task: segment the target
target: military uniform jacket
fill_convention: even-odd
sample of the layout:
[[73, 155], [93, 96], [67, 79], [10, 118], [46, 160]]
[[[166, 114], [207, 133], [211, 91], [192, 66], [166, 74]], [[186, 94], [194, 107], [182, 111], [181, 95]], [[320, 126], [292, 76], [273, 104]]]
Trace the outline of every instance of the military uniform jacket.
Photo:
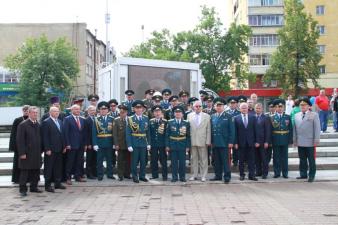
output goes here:
[[276, 146], [282, 146], [290, 144], [294, 143], [293, 142], [293, 130], [292, 126], [291, 117], [288, 115], [284, 113], [282, 114], [281, 119], [278, 113], [277, 113], [270, 117], [270, 118], [272, 125], [272, 144]]
[[115, 112], [110, 112], [109, 115], [114, 119], [118, 117], [119, 117], [119, 112], [117, 111], [113, 111]]
[[167, 100], [162, 100], [161, 103], [162, 108], [166, 110], [167, 109], [169, 109], [170, 105], [169, 101]]
[[93, 124], [92, 131], [92, 136], [93, 146], [98, 145], [100, 149], [101, 148], [112, 148], [113, 146], [113, 124], [114, 118], [108, 115], [107, 115], [105, 120], [103, 116], [96, 117]]
[[233, 110], [230, 109], [230, 108], [225, 112], [227, 113], [233, 117], [237, 116], [238, 115], [242, 113], [238, 110], [237, 109]]
[[122, 105], [126, 106], [128, 109], [128, 116], [130, 116], [134, 114], [132, 105], [134, 101], [135, 100], [130, 100], [132, 101], [126, 101], [122, 102]]
[[294, 143], [301, 147], [313, 147], [315, 143], [318, 143], [320, 139], [320, 130], [321, 130], [319, 117], [317, 113], [309, 111], [305, 115], [303, 119], [303, 114], [304, 113], [300, 112], [295, 115], [295, 123], [293, 127], [293, 137]]
[[148, 117], [144, 115], [142, 115], [142, 120], [140, 121], [135, 114], [134, 116], [128, 117], [128, 125], [126, 129], [126, 135], [127, 147], [147, 147], [147, 145], [150, 145], [150, 138], [149, 121]]
[[171, 108], [169, 108], [165, 110], [165, 119], [170, 120], [174, 118], [174, 111], [173, 113]]
[[158, 120], [155, 118], [154, 118], [150, 120], [150, 141], [152, 148], [161, 148], [165, 147], [165, 135], [168, 121], [167, 120], [162, 118]]
[[128, 118], [127, 116], [123, 122], [121, 117], [118, 117], [114, 119], [113, 128], [113, 137], [114, 145], [118, 145], [120, 149], [127, 149], [126, 138], [126, 130]]
[[229, 144], [233, 144], [235, 139], [235, 131], [234, 118], [226, 112], [222, 112], [219, 117], [216, 113], [211, 116], [211, 133], [212, 143], [213, 147], [218, 147], [227, 148]]
[[147, 109], [148, 108], [149, 109], [150, 107], [150, 110], [153, 106], [154, 105], [152, 100], [150, 99], [144, 99], [141, 101], [143, 101]]
[[202, 112], [209, 114], [210, 116], [216, 112], [214, 108], [206, 108], [202, 110], [204, 111]]
[[176, 150], [181, 149], [191, 148], [190, 129], [190, 124], [188, 121], [180, 119], [182, 121], [178, 124], [176, 120], [177, 119], [172, 119], [168, 121], [168, 124], [166, 132], [166, 147], [169, 147], [171, 151], [172, 150]]

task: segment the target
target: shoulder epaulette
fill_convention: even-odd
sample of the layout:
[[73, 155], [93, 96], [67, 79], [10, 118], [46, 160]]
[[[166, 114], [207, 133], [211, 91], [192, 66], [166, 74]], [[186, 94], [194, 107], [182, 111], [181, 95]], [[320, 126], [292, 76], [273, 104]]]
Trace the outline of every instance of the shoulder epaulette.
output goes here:
[[[167, 122], [167, 119], [163, 118], [162, 119], [162, 120]], [[155, 119], [155, 118], [154, 117], [154, 119]]]
[[171, 119], [169, 120], [170, 122], [175, 120], [176, 119]]

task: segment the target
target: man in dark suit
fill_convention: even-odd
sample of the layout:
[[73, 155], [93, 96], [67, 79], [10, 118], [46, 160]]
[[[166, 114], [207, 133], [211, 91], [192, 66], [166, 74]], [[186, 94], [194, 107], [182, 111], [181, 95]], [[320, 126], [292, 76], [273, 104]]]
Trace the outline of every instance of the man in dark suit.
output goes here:
[[71, 115], [67, 116], [64, 120], [64, 134], [67, 152], [66, 175], [67, 173], [67, 184], [72, 185], [71, 178], [73, 167], [74, 169], [75, 180], [78, 182], [86, 182], [82, 177], [82, 171], [84, 160], [84, 148], [87, 143], [86, 136], [86, 126], [85, 119], [80, 116], [81, 111], [79, 105], [73, 105], [71, 108]]
[[259, 146], [257, 142], [256, 136], [257, 130], [256, 121], [255, 117], [248, 114], [248, 103], [241, 103], [240, 108], [241, 114], [235, 117], [235, 127], [236, 133], [235, 148], [238, 149], [239, 156], [239, 160], [240, 180], [245, 180], [244, 166], [244, 162], [248, 163], [249, 176], [249, 180], [257, 181], [257, 178], [255, 176], [255, 150], [254, 148]]
[[19, 155], [18, 157], [17, 143], [16, 138], [18, 125], [23, 121], [27, 119], [28, 117], [28, 111], [29, 107], [30, 106], [26, 105], [22, 107], [23, 116], [21, 116], [15, 119], [12, 125], [10, 136], [9, 146], [9, 150], [10, 152], [14, 152], [13, 162], [12, 177], [12, 182], [17, 184], [18, 182], [19, 184], [20, 170], [18, 166]]
[[256, 176], [262, 176], [262, 179], [266, 179], [268, 174], [268, 167], [269, 163], [268, 158], [268, 154], [267, 150], [269, 146], [270, 143], [271, 145], [271, 125], [270, 118], [264, 114], [263, 113], [263, 107], [261, 103], [257, 103], [255, 106], [256, 118], [257, 134], [256, 132], [257, 142], [260, 146], [256, 148], [255, 155], [256, 172]]
[[46, 192], [54, 192], [54, 190], [51, 186], [52, 178], [54, 182], [54, 189], [66, 189], [61, 183], [62, 175], [62, 155], [66, 152], [63, 135], [63, 126], [61, 120], [58, 119], [59, 113], [60, 113], [59, 108], [55, 107], [51, 107], [49, 111], [50, 117], [46, 119], [42, 122], [41, 129], [42, 137], [44, 152], [44, 166], [45, 188]]
[[87, 141], [86, 150], [86, 175], [88, 179], [96, 179], [97, 172], [96, 168], [97, 162], [96, 164], [97, 156], [97, 152], [93, 149], [92, 138], [92, 129], [95, 118], [96, 112], [96, 107], [92, 105], [90, 105], [87, 110], [88, 116], [85, 120], [86, 122], [86, 137]]
[[27, 182], [30, 182], [30, 192], [42, 193], [42, 191], [38, 189], [38, 184], [42, 159], [41, 154], [42, 150], [41, 141], [41, 136], [39, 124], [37, 120], [38, 116], [38, 107], [31, 106], [28, 110], [29, 115], [27, 119], [19, 124], [17, 131], [17, 146], [19, 157], [20, 178], [19, 179], [20, 195], [24, 198], [27, 194]]

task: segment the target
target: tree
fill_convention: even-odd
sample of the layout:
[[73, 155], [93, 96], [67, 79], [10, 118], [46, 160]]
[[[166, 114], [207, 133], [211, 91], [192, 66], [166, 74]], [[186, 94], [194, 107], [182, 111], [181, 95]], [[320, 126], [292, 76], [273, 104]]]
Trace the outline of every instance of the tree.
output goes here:
[[215, 91], [230, 90], [230, 80], [236, 78], [240, 85], [244, 85], [249, 75], [247, 66], [243, 56], [248, 53], [248, 46], [247, 41], [251, 34], [251, 30], [249, 26], [232, 24], [228, 31], [225, 30], [214, 8], [209, 8], [203, 5], [202, 14], [199, 23], [192, 31], [186, 31], [180, 32], [172, 36], [167, 29], [160, 32], [152, 32], [153, 37], [146, 42], [131, 49], [126, 55], [128, 56], [155, 59], [173, 60], [200, 63], [200, 67], [205, 78], [204, 87], [209, 88]]
[[15, 72], [20, 74], [19, 88], [19, 92], [16, 98], [17, 103], [21, 105], [26, 104], [44, 107], [48, 105], [48, 99], [53, 95], [61, 95], [68, 96], [72, 86], [72, 82], [79, 72], [79, 66], [75, 54], [75, 49], [67, 42], [65, 38], [60, 38], [54, 41], [49, 42], [46, 36], [44, 35], [36, 39], [27, 39], [23, 46], [19, 48], [18, 52], [13, 55], [9, 55], [5, 60], [5, 66]]
[[284, 93], [292, 94], [297, 97], [308, 88], [308, 81], [312, 81], [315, 87], [319, 87], [317, 80], [320, 75], [319, 64], [322, 57], [317, 47], [317, 41], [319, 37], [319, 32], [317, 28], [317, 23], [311, 16], [306, 14], [303, 10], [305, 6], [298, 0], [285, 0], [285, 26], [278, 31], [278, 35], [281, 43], [277, 50], [273, 55], [271, 61], [271, 65], [264, 77], [265, 82], [269, 83], [272, 80], [277, 80]]

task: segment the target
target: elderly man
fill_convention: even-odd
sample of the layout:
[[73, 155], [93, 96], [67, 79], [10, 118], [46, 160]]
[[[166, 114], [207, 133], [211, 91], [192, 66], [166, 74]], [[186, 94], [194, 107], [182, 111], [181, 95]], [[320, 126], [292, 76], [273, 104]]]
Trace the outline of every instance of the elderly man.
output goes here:
[[31, 106], [28, 110], [28, 119], [27, 119], [19, 124], [17, 132], [17, 146], [19, 157], [20, 178], [19, 179], [20, 195], [23, 197], [27, 196], [27, 182], [30, 181], [30, 192], [42, 193], [42, 191], [38, 189], [38, 184], [40, 172], [41, 162], [42, 161], [41, 152], [42, 148], [41, 143], [41, 134], [39, 124], [37, 120], [38, 116], [38, 107]]
[[191, 146], [191, 169], [192, 175], [189, 180], [192, 181], [197, 179], [198, 173], [200, 170], [201, 179], [202, 183], [206, 181], [206, 177], [208, 170], [208, 155], [207, 146], [211, 146], [211, 131], [210, 116], [206, 113], [202, 112], [202, 101], [195, 101], [193, 104], [194, 111], [188, 115], [188, 120], [190, 124]]
[[330, 103], [328, 98], [325, 93], [325, 90], [320, 90], [320, 92], [319, 96], [316, 97], [315, 103], [319, 112], [320, 123], [322, 132], [327, 132], [327, 126], [328, 118]]
[[64, 136], [66, 145], [67, 153], [66, 173], [67, 179], [67, 184], [72, 185], [71, 179], [73, 170], [74, 172], [76, 182], [86, 182], [82, 177], [83, 168], [84, 160], [84, 149], [87, 144], [88, 146], [88, 141], [86, 138], [86, 123], [84, 118], [80, 116], [81, 111], [80, 106], [75, 104], [71, 108], [71, 115], [67, 116], [64, 120], [63, 127], [64, 125]]
[[88, 116], [85, 120], [86, 124], [86, 136], [87, 140], [86, 151], [86, 175], [88, 179], [95, 179], [97, 175], [97, 168], [96, 170], [97, 164], [97, 152], [93, 149], [92, 136], [92, 131], [95, 119], [96, 113], [96, 107], [92, 105], [90, 105], [87, 109]]
[[[309, 109], [312, 104], [308, 98], [300, 99], [300, 105], [301, 111], [295, 115], [295, 120], [293, 136], [294, 144], [296, 146], [298, 146], [298, 153], [300, 161], [299, 167], [300, 173], [300, 177], [297, 177], [297, 179], [307, 179], [308, 177], [308, 182], [313, 182], [315, 177], [316, 169], [315, 156], [315, 152], [314, 147], [319, 143], [320, 139], [320, 125], [319, 118], [318, 114], [309, 110]], [[308, 166], [309, 168], [309, 174], [308, 171]]]
[[[51, 107], [49, 111], [50, 117], [43, 121], [41, 126], [43, 146], [44, 150], [44, 166], [45, 188], [46, 192], [54, 192], [54, 189], [65, 189], [65, 186], [61, 185], [62, 175], [62, 156], [66, 151], [65, 144], [63, 136], [63, 128], [62, 121], [58, 118], [60, 113], [59, 108], [55, 107]], [[53, 179], [54, 183], [54, 187], [53, 189], [51, 185]]]
[[234, 118], [235, 126], [236, 137], [235, 142], [235, 148], [238, 149], [239, 156], [239, 160], [240, 180], [244, 180], [245, 178], [244, 168], [244, 164], [246, 161], [248, 165], [249, 175], [249, 180], [257, 181], [257, 178], [255, 176], [255, 148], [259, 147], [257, 140], [257, 130], [256, 121], [255, 117], [248, 113], [248, 103], [241, 103], [240, 108], [241, 114]]

